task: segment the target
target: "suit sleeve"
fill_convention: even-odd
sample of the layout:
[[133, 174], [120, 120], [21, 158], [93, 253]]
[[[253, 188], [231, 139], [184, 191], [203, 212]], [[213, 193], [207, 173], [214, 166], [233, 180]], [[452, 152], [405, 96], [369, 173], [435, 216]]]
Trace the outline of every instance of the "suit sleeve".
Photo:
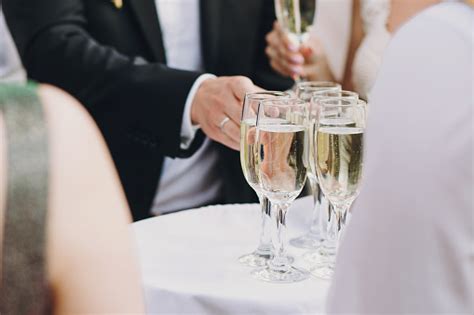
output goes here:
[[185, 102], [189, 91], [200, 73], [175, 70], [158, 63], [137, 62], [138, 59], [123, 55], [113, 48], [101, 45], [88, 34], [83, 0], [3, 0], [3, 9], [10, 29], [29, 77], [34, 80], [55, 85], [69, 92], [85, 105], [104, 133], [129, 135], [133, 132], [143, 135], [130, 138], [139, 140], [144, 138], [162, 153], [172, 157], [186, 155], [180, 148], [180, 130]]
[[257, 38], [258, 40], [257, 45], [256, 60], [253, 77], [254, 82], [258, 85], [267, 89], [276, 90], [288, 90], [295, 82], [289, 78], [283, 77], [272, 69], [268, 58], [265, 53], [266, 42], [265, 37], [272, 29], [273, 23], [276, 19], [274, 5], [274, 0], [264, 0], [262, 5], [259, 29]]

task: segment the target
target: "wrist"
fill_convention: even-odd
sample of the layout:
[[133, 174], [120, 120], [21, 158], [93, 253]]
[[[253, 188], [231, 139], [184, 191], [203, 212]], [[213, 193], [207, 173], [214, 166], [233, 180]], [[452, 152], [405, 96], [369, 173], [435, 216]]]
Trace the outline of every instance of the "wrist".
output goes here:
[[203, 74], [196, 80], [193, 86], [192, 90], [194, 90], [192, 104], [191, 102], [190, 119], [193, 126], [199, 126], [200, 124], [199, 114], [200, 112], [199, 104], [201, 104], [201, 98], [206, 88], [206, 81], [213, 80], [217, 77], [211, 74], [210, 74]]

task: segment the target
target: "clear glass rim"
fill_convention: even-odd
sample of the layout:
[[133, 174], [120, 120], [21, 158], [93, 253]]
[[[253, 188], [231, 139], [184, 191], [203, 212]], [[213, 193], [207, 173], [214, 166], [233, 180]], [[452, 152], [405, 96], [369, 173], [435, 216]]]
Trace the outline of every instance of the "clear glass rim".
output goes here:
[[246, 93], [245, 95], [245, 99], [257, 100], [257, 101], [270, 99], [269, 98], [264, 96], [268, 96], [279, 97], [291, 98], [291, 94], [287, 92], [281, 91], [259, 91], [261, 92], [256, 92]]
[[266, 99], [261, 101], [259, 107], [260, 109], [260, 106], [266, 106], [285, 107], [295, 107], [299, 106], [302, 107], [306, 107], [308, 106], [307, 102], [304, 101], [297, 98], [287, 98], [283, 99]]
[[342, 87], [339, 83], [330, 81], [308, 81], [304, 82], [301, 82], [297, 84], [297, 88], [299, 89], [303, 87], [307, 87], [326, 88], [342, 88]]
[[[367, 104], [365, 101], [359, 100], [356, 101], [342, 97], [333, 97], [329, 98], [323, 99], [318, 99], [318, 105], [322, 107], [359, 107], [364, 108]], [[337, 104], [329, 104], [327, 103], [332, 103], [330, 102], [340, 102]], [[347, 104], [341, 104], [341, 102], [347, 102]]]
[[[312, 93], [312, 97], [315, 98], [319, 96], [319, 97], [330, 98], [340, 98], [357, 97], [357, 99], [360, 99], [359, 95], [357, 92], [346, 90], [335, 91], [329, 90], [323, 90], [321, 91], [316, 91]], [[323, 95], [327, 94], [332, 94], [330, 93], [338, 94], [340, 95], [330, 96], [332, 95], [326, 96]]]

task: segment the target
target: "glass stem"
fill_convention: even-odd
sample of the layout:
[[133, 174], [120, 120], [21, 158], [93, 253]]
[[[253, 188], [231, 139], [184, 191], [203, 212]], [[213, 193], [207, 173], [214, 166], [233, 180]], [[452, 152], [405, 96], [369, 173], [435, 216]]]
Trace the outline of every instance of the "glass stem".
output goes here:
[[260, 194], [258, 194], [259, 199], [261, 207], [262, 217], [262, 225], [261, 229], [260, 242], [257, 251], [262, 254], [266, 254], [270, 255], [272, 250], [272, 246], [271, 223], [271, 215], [272, 207], [271, 203], [268, 198]]
[[335, 255], [336, 248], [337, 244], [338, 234], [338, 223], [335, 212], [332, 206], [328, 205], [327, 212], [327, 217], [326, 236], [324, 242], [323, 248], [324, 252], [323, 251], [324, 256], [331, 256]]
[[[330, 219], [330, 223], [328, 227], [328, 236], [331, 235], [331, 239], [328, 245], [333, 247], [334, 254], [329, 256], [330, 260], [329, 261], [329, 267], [333, 269], [335, 268], [336, 258], [337, 260], [337, 255], [339, 248], [341, 238], [342, 239], [345, 228], [347, 215], [347, 209], [343, 209], [339, 208], [340, 209], [332, 209], [331, 214], [332, 218]], [[327, 250], [329, 255], [332, 252], [329, 248], [325, 250]]]
[[289, 205], [285, 203], [282, 203], [277, 206], [277, 212], [275, 217], [276, 227], [276, 233], [274, 243], [275, 247], [274, 256], [269, 265], [272, 270], [279, 272], [284, 272], [288, 270], [289, 266], [288, 256], [287, 256], [285, 247], [286, 227], [286, 216]]
[[340, 242], [343, 236], [345, 229], [347, 214], [347, 209], [343, 209], [341, 212], [341, 210], [337, 210], [335, 211], [335, 215], [337, 226], [337, 231], [336, 250], [340, 249], [339, 248]]
[[321, 190], [317, 181], [311, 183], [314, 201], [313, 220], [310, 227], [310, 233], [315, 235], [319, 235], [319, 236], [322, 241], [325, 237], [325, 231], [326, 227], [325, 222], [325, 212], [327, 204], [324, 201], [324, 196]]

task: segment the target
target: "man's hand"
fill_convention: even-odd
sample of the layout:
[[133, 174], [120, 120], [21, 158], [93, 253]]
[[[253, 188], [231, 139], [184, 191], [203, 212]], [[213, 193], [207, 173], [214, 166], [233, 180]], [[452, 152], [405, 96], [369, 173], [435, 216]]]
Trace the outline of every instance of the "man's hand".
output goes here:
[[[209, 79], [204, 81], [199, 88], [193, 100], [191, 111], [191, 119], [193, 124], [199, 124], [204, 133], [210, 138], [227, 146], [235, 150], [240, 150], [240, 121], [243, 102], [246, 93], [261, 91], [261, 88], [254, 85], [250, 79], [242, 76], [235, 76], [231, 77], [221, 77], [214, 79]], [[226, 123], [221, 128], [221, 122]], [[230, 119], [226, 122], [226, 117]]]

